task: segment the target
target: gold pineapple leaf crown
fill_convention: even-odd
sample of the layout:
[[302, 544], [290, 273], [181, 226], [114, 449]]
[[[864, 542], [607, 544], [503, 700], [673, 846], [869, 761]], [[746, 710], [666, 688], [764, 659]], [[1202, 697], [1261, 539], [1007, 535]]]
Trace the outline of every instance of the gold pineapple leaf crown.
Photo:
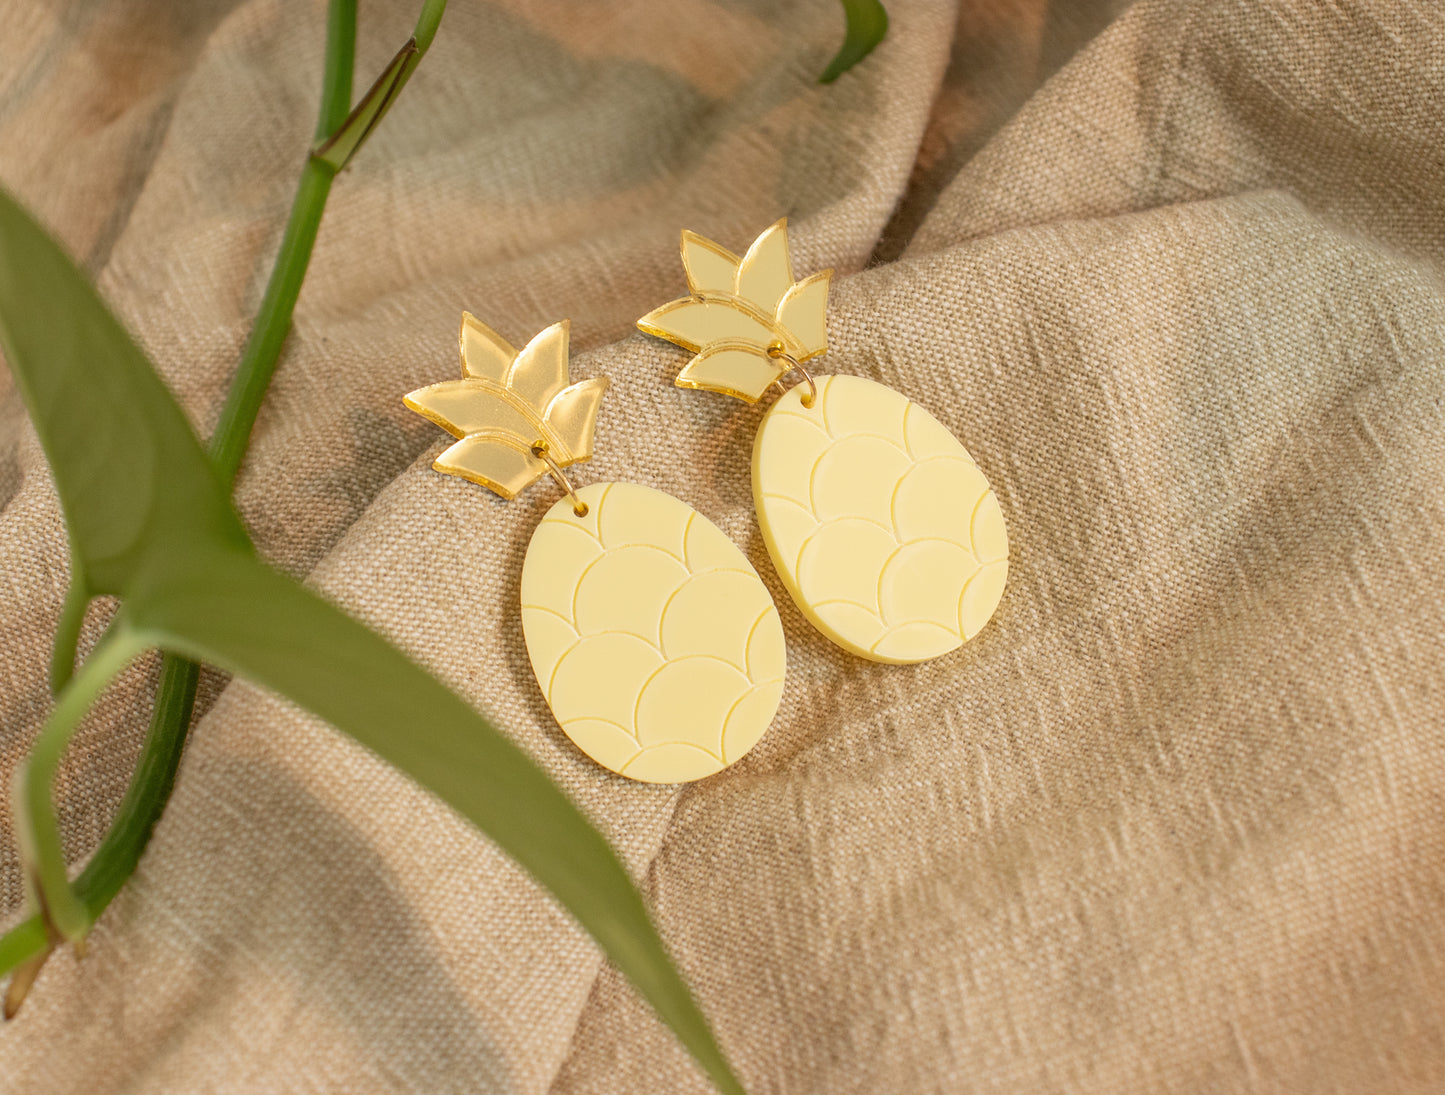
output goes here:
[[691, 295], [662, 305], [637, 321], [639, 329], [673, 342], [695, 353], [676, 379], [677, 386], [713, 390], [755, 403], [795, 362], [802, 362], [826, 352], [826, 301], [832, 270], [828, 269], [795, 283], [788, 251], [785, 217], [764, 231], [741, 258], [712, 241], [686, 230], [681, 233], [681, 252]]
[[591, 458], [596, 413], [609, 379], [600, 377], [568, 385], [568, 355], [569, 321], [564, 320], [541, 331], [520, 352], [469, 313], [463, 314], [460, 338], [463, 378], [430, 385], [409, 393], [403, 400], [406, 407], [439, 425], [460, 439], [437, 457], [433, 468], [483, 485], [509, 500], [551, 469], [534, 450], [539, 444], [559, 468]]

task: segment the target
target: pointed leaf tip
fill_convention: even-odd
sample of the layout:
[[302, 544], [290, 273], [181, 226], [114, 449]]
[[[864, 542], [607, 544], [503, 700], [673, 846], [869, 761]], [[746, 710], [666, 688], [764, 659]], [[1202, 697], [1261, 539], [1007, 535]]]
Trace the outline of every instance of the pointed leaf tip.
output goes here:
[[506, 375], [506, 386], [519, 398], [540, 412], [568, 382], [570, 321], [565, 319], [547, 327], [532, 338], [522, 350], [518, 351]]
[[681, 237], [682, 260], [690, 289], [694, 294], [708, 292], [732, 293], [735, 289], [738, 269], [741, 258], [715, 242], [689, 230], [683, 230]]
[[529, 444], [524, 444], [514, 435], [497, 432], [471, 434], [450, 446], [435, 459], [433, 466], [435, 470], [462, 478], [488, 488], [509, 502], [548, 471], [546, 464], [532, 455]]
[[819, 78], [819, 83], [829, 84], [867, 57], [886, 35], [889, 24], [887, 12], [880, 0], [842, 0], [846, 22], [846, 33], [843, 45]]
[[568, 464], [587, 460], [591, 458], [596, 419], [602, 398], [610, 384], [609, 377], [599, 377], [577, 383], [558, 393], [550, 402], [544, 415], [544, 423], [563, 448], [554, 450], [559, 462], [564, 455]]
[[752, 302], [768, 315], [773, 315], [783, 294], [795, 283], [788, 250], [786, 218], [782, 218], [758, 236], [740, 262], [735, 290], [738, 295]]
[[460, 349], [464, 375], [485, 378], [504, 383], [508, 371], [518, 352], [496, 331], [468, 312], [464, 312], [460, 334]]
[[780, 300], [777, 311], [777, 322], [795, 337], [806, 350], [800, 361], [826, 353], [827, 343], [826, 309], [829, 289], [833, 270], [829, 269], [813, 275], [791, 286]]

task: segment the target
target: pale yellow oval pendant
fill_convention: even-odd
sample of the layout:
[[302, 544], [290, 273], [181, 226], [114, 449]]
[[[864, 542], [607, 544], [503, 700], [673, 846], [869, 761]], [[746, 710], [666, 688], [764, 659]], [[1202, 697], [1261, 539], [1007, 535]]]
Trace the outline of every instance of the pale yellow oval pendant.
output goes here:
[[753, 446], [753, 488], [761, 529], [772, 560], [798, 606], [824, 635], [860, 657], [890, 663], [913, 663], [944, 655], [975, 635], [991, 617], [1003, 593], [1007, 571], [1008, 541], [1002, 513], [985, 477], [957, 439], [925, 409], [887, 386], [853, 376], [818, 376], [818, 398], [811, 408], [801, 403], [808, 385], [793, 386], [765, 415]]
[[589, 512], [579, 519], [565, 498], [552, 507], [531, 538], [521, 577], [522, 622], [531, 663], [547, 702], [567, 736], [597, 763], [631, 778], [652, 783], [686, 782], [711, 775], [748, 753], [769, 725], [780, 701], [785, 668], [785, 650], [780, 618], [768, 592], [742, 552], [711, 522], [677, 498], [633, 483], [599, 483], [578, 491]]

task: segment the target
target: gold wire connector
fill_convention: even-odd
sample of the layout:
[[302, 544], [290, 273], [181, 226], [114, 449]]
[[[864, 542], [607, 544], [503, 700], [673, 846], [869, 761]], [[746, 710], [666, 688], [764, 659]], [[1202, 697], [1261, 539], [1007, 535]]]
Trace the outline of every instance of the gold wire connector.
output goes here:
[[539, 439], [530, 446], [532, 454], [546, 463], [551, 475], [566, 492], [573, 502], [574, 515], [585, 518], [589, 511], [587, 504], [581, 500], [569, 479], [551, 455], [546, 440]]
[[773, 359], [787, 362], [790, 367], [773, 382], [781, 391], [786, 391], [781, 382], [783, 376], [789, 371], [796, 370], [801, 373], [809, 388], [809, 394], [799, 398], [804, 408], [811, 408], [817, 399], [818, 391], [816, 383], [807, 369], [796, 359], [780, 347], [772, 345], [767, 348], [768, 356]]

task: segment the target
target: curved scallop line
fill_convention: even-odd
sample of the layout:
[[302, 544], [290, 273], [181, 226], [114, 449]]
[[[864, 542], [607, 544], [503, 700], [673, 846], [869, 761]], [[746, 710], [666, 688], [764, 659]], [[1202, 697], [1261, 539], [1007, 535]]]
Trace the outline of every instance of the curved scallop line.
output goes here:
[[[992, 493], [991, 487], [978, 500], [970, 516], [969, 521], [970, 550], [976, 560], [982, 562], [976, 547], [976, 539], [974, 529], [974, 523], [984, 503]], [[991, 560], [989, 565], [1000, 560]]]
[[964, 545], [950, 538], [934, 536], [921, 536], [900, 544], [900, 548], [918, 544], [936, 542], [955, 547], [969, 554], [974, 554], [969, 546]]
[[[683, 655], [674, 659], [666, 649], [662, 639], [666, 617], [673, 601], [693, 580], [706, 574], [721, 573], [745, 573], [727, 568], [715, 568], [698, 574], [690, 575], [665, 601], [658, 623], [658, 646], [664, 657], [668, 659], [669, 664], [674, 660], [680, 660], [687, 657], [699, 656], [716, 657], [748, 676], [748, 670], [727, 658], [711, 655]], [[745, 647], [744, 652], [745, 660], [747, 651]]]
[[580, 636], [580, 632], [574, 620], [571, 620], [561, 613], [553, 609], [540, 605], [535, 605], [523, 604], [521, 607], [523, 612], [530, 611], [535, 611], [542, 612], [556, 616], [560, 620], [567, 624], [572, 630]]
[[919, 462], [912, 448], [908, 433], [908, 427], [909, 417], [912, 413], [915, 406], [918, 406], [912, 400], [908, 400], [904, 411], [902, 427], [904, 440], [904, 448], [910, 458], [914, 461], [915, 465]]
[[686, 571], [686, 565], [674, 555], [665, 549], [654, 544], [633, 542], [617, 548], [605, 548], [604, 552], [586, 565], [576, 579], [572, 601], [572, 612], [574, 621], [577, 616], [577, 600], [582, 585], [591, 569], [607, 558], [615, 551], [633, 547], [655, 550], [681, 563]]
[[[961, 458], [953, 455], [941, 454], [917, 460], [910, 451], [908, 455], [915, 460], [913, 464], [896, 483], [890, 500], [890, 520], [893, 525], [895, 539], [903, 543], [896, 513], [899, 493], [903, 484], [912, 473], [920, 467], [939, 460], [962, 462]], [[971, 515], [970, 520], [970, 536], [971, 532]]]
[[763, 492], [762, 497], [766, 500], [775, 500], [789, 504], [799, 509], [808, 514], [817, 520], [815, 512], [807, 505], [791, 496], [782, 494]]
[[769, 413], [769, 417], [790, 418], [802, 421], [833, 441], [838, 441], [825, 427], [814, 420], [811, 416], [794, 413], [784, 410], [777, 410]]
[[809, 536], [814, 535], [821, 530], [843, 522], [855, 521], [870, 524], [889, 534], [894, 539], [895, 543], [899, 542], [895, 530], [870, 517], [848, 514], [822, 519], [814, 518], [817, 523], [817, 528]]
[[904, 445], [900, 444], [895, 438], [865, 430], [851, 432], [840, 437], [824, 429], [805, 416], [780, 410], [770, 413], [770, 417], [791, 418], [805, 422], [817, 429], [831, 440], [834, 444], [827, 447], [825, 453], [841, 442], [855, 438], [869, 438], [888, 444], [904, 454], [912, 457], [910, 450]]
[[643, 756], [654, 749], [669, 746], [679, 746], [693, 749], [704, 754], [721, 765], [726, 766], [726, 762], [722, 758], [708, 750], [691, 742], [679, 741], [668, 741], [641, 748], [638, 754], [627, 762], [618, 770], [620, 774], [627, 775], [627, 769]]
[[[1006, 564], [1006, 560], [997, 560], [988, 564], [981, 566], [979, 570], [965, 582], [960, 592], [957, 611], [958, 625], [958, 633], [964, 637], [964, 629], [962, 617], [962, 610], [963, 600], [971, 585], [988, 570], [1002, 563]], [[990, 612], [989, 617], [982, 623], [986, 624], [992, 618], [993, 612]], [[994, 611], [998, 608], [996, 604]]]
[[[598, 531], [594, 532], [584, 524], [575, 524], [564, 519], [553, 519], [545, 518], [539, 522], [539, 527], [544, 524], [552, 524], [579, 531], [591, 538], [606, 551], [606, 546], [600, 535], [600, 519], [598, 523]], [[616, 484], [609, 481], [605, 486], [600, 497], [592, 510], [600, 517], [601, 508], [605, 502], [608, 495]]]
[[[934, 421], [944, 429], [945, 433], [959, 446], [960, 454], [939, 454], [919, 460], [915, 457], [916, 463], [922, 463], [934, 459], [963, 459], [973, 466], [977, 466], [961, 443], [949, 428], [935, 417]], [[910, 399], [904, 417], [904, 438], [910, 455], [914, 454], [908, 437], [907, 428], [909, 416], [915, 407], [922, 413], [930, 413], [924, 408]]]
[[744, 660], [747, 664], [745, 672], [749, 680], [752, 681], [753, 671], [751, 664], [751, 644], [758, 628], [770, 613], [776, 615], [776, 607], [771, 604], [763, 610], [750, 628], [744, 647]]
[[[801, 558], [813, 538], [826, 528], [845, 521], [856, 521], [871, 524], [886, 532], [892, 532], [880, 523], [866, 517], [843, 516], [828, 519], [818, 523], [817, 527], [805, 537], [796, 554], [793, 570], [800, 597], [802, 586], [802, 569]], [[784, 575], [785, 583], [789, 579]], [[894, 535], [895, 544], [898, 538]]]
[[[935, 542], [956, 548], [972, 556], [975, 562], [978, 562], [977, 555], [972, 549], [945, 537], [920, 537], [901, 544], [891, 553], [880, 570], [877, 594], [880, 614], [883, 608], [882, 586], [888, 567], [896, 556], [903, 550], [916, 544]], [[965, 581], [964, 586], [976, 576], [977, 572]], [[916, 621], [928, 623], [932, 621]], [[889, 626], [904, 626], [902, 624]]]
[[814, 461], [808, 473], [808, 505], [810, 510], [816, 517], [818, 509], [816, 501], [816, 479], [822, 459], [831, 451], [831, 447], [820, 454]]
[[[621, 723], [614, 720], [598, 716], [586, 715], [568, 721], [570, 722], [589, 721], [598, 722], [616, 727], [637, 744], [639, 749], [643, 748], [634, 730], [630, 730]], [[565, 733], [568, 724], [558, 721]]]
[[933, 627], [943, 632], [951, 638], [957, 638], [964, 642], [961, 628], [956, 632], [943, 625], [927, 620], [914, 620], [889, 627], [882, 637], [869, 647], [870, 652], [875, 653], [880, 645], [892, 634], [904, 627], [921, 625]]
[[[888, 564], [905, 545], [897, 543], [897, 537], [895, 533], [878, 522], [868, 517], [850, 516], [831, 518], [821, 523], [805, 540], [798, 552], [794, 572], [798, 577], [798, 586], [801, 591], [802, 583], [801, 557], [811, 539], [824, 529], [845, 521], [857, 521], [870, 524], [892, 534], [896, 545], [879, 571], [878, 588], [875, 594], [877, 608], [869, 612], [882, 620], [882, 607], [881, 590], [883, 574]], [[827, 601], [820, 601], [815, 604], [836, 603], [857, 603], [838, 598]]]
[[760, 689], [764, 685], [754, 685], [735, 701], [724, 718], [722, 726], [719, 731], [719, 745], [722, 761], [725, 765], [732, 763], [728, 759], [727, 740], [727, 729], [734, 714], [741, 704]]
[[[809, 506], [816, 519], [818, 511], [816, 499], [816, 480], [820, 464], [842, 440], [851, 440], [855, 438], [863, 438], [877, 440], [890, 445], [899, 451], [910, 456], [903, 447], [898, 445], [896, 441], [878, 434], [860, 432], [847, 435], [845, 439], [835, 439], [835, 444], [822, 452], [815, 460], [809, 472]], [[867, 517], [856, 517], [850, 514], [848, 518], [832, 518], [828, 520], [845, 519], [854, 519], [867, 520], [882, 528], [886, 527], [882, 523]], [[910, 467], [894, 486], [894, 497], [903, 479], [914, 469]], [[891, 502], [890, 503], [890, 521], [892, 521]], [[896, 539], [896, 522], [894, 522]]]
[[596, 504], [595, 510], [596, 514], [597, 533], [595, 537], [600, 545], [606, 550], [610, 550], [603, 537], [601, 520], [603, 509], [608, 498], [613, 489], [618, 484], [609, 481], [605, 486]]
[[885, 623], [879, 611], [867, 607], [858, 602], [843, 598], [830, 598], [830, 599], [812, 602], [811, 607], [815, 609], [828, 605], [839, 604], [847, 604], [861, 609], [878, 620], [881, 625]]
[[682, 536], [683, 557], [682, 562], [691, 574], [693, 569], [688, 545], [692, 528], [698, 516], [698, 511], [690, 508], [690, 512]]
[[899, 444], [895, 439], [881, 434], [868, 431], [857, 431], [846, 435], [842, 438], [837, 439], [840, 443], [845, 440], [850, 440], [854, 438], [863, 438], [877, 440], [893, 447], [906, 455], [910, 455], [905, 446]]
[[641, 686], [634, 704], [634, 726], [636, 725], [640, 712], [640, 702], [647, 689], [658, 674], [671, 665], [694, 659], [705, 659], [719, 662], [738, 672], [750, 686], [751, 678], [732, 663], [723, 658], [714, 655], [704, 654], [689, 654], [676, 659], [669, 659], [650, 674]]
[[823, 527], [820, 523], [816, 528], [805, 536], [797, 551], [792, 572], [794, 583], [797, 587], [797, 595], [801, 596], [802, 581], [801, 574], [801, 558], [811, 541]]
[[908, 545], [898, 544], [885, 561], [879, 571], [877, 586], [875, 597], [878, 608], [877, 616], [885, 625], [892, 626], [884, 609], [884, 602], [882, 594], [882, 589], [888, 568], [896, 557]]
[[579, 532], [592, 540], [605, 550], [605, 546], [600, 537], [589, 528], [580, 524], [576, 524], [560, 519], [544, 519], [539, 522], [538, 527], [549, 524]]
[[817, 404], [820, 408], [826, 432], [836, 441], [837, 437], [832, 428], [828, 413], [828, 393], [832, 384], [831, 376], [825, 383], [819, 386]]
[[637, 639], [655, 650], [664, 660], [663, 665], [669, 664], [666, 659], [666, 654], [660, 647], [634, 632], [609, 629], [580, 636], [559, 655], [551, 671], [545, 693], [550, 708], [552, 702], [551, 693], [555, 683], [555, 677], [563, 660], [584, 641], [591, 638], [608, 635], [621, 635]]
[[658, 643], [662, 650], [663, 655], [670, 664], [671, 656], [667, 650], [663, 638], [667, 615], [674, 600], [691, 581], [693, 576], [690, 574], [688, 579], [678, 586], [667, 598], [659, 615], [657, 625]]

